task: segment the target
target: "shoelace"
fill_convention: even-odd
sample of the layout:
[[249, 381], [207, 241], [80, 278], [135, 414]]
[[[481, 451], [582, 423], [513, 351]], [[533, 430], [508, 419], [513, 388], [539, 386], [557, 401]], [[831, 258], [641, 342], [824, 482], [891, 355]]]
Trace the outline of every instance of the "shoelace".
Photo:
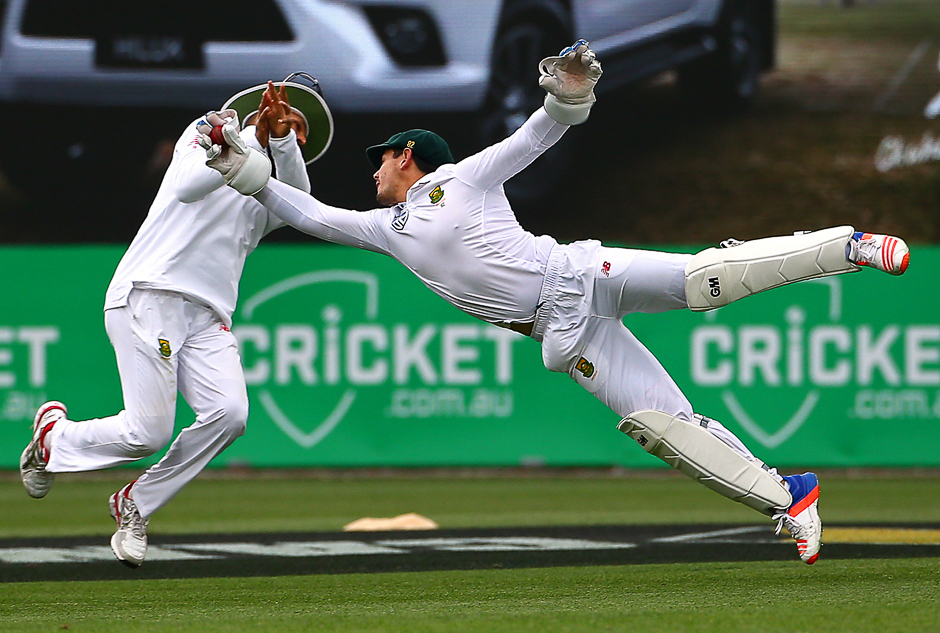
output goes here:
[[35, 441], [32, 446], [28, 457], [26, 461], [25, 467], [32, 470], [45, 472], [48, 461], [47, 449], [42, 446], [40, 441]]
[[811, 525], [807, 524], [801, 524], [792, 517], [785, 511], [782, 511], [772, 515], [772, 520], [777, 520], [778, 524], [775, 530], [775, 534], [779, 535], [782, 529], [785, 525], [793, 540], [808, 540], [811, 535]]
[[872, 239], [861, 239], [857, 241], [853, 239], [849, 242], [850, 251], [848, 258], [851, 262], [857, 264], [860, 262], [872, 262], [877, 260], [878, 256], [879, 245], [873, 237]]
[[121, 529], [128, 528], [133, 535], [138, 538], [144, 538], [146, 534], [146, 528], [149, 521], [143, 520], [133, 500], [125, 496], [122, 500]]
[[24, 467], [32, 470], [44, 470], [45, 465], [40, 458], [38, 443], [32, 447], [32, 448], [25, 462]]
[[869, 258], [871, 256], [870, 248], [865, 252], [862, 251], [860, 242], [853, 239], [849, 243], [849, 252], [848, 259], [853, 263], [857, 263], [862, 257]]

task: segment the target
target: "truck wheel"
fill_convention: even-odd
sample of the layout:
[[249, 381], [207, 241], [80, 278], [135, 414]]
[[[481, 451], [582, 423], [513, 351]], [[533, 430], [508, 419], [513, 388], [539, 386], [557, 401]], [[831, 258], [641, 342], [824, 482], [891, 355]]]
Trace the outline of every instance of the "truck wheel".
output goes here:
[[494, 42], [490, 65], [490, 79], [488, 91], [479, 126], [484, 135], [481, 139], [485, 146], [501, 140], [516, 130], [542, 102], [545, 93], [538, 85], [537, 67], [541, 59], [556, 52], [568, 44], [569, 34], [564, 10], [553, 1], [512, 2], [505, 7]]
[[747, 0], [728, 0], [718, 25], [713, 33], [714, 51], [705, 57], [679, 69], [680, 86], [694, 105], [703, 106], [707, 109], [720, 112], [735, 112], [743, 110], [753, 101], [759, 89], [760, 73], [763, 56], [758, 13], [754, 2]]
[[[479, 114], [476, 128], [475, 149], [481, 149], [506, 138], [522, 125], [530, 115], [542, 105], [545, 93], [538, 85], [538, 64], [543, 58], [556, 53], [571, 42], [570, 18], [562, 5], [554, 0], [525, 0], [509, 3], [504, 7], [493, 46], [490, 64], [490, 81], [485, 103]], [[550, 151], [535, 164], [507, 183], [509, 193], [520, 198], [532, 198], [545, 191], [545, 170], [559, 169], [563, 160], [559, 152]]]

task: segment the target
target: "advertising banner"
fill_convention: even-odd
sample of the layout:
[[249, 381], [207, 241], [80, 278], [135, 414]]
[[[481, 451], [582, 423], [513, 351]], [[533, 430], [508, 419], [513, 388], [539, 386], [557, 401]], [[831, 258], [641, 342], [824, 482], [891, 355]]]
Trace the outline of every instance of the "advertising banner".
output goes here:
[[[247, 432], [212, 464], [217, 467], [478, 466], [520, 465], [657, 467], [661, 465], [615, 428], [619, 418], [564, 375], [543, 368], [538, 344], [528, 338], [469, 318], [426, 289], [403, 267], [386, 257], [342, 247], [314, 245], [264, 245], [247, 260], [233, 330], [239, 341], [252, 406]], [[940, 264], [940, 249], [921, 248], [913, 252], [911, 270], [899, 279], [872, 270], [778, 289], [706, 314], [629, 315], [625, 322], [665, 365], [699, 412], [724, 422], [760, 457], [774, 466], [934, 466], [940, 464], [940, 301], [929, 291], [931, 274]], [[25, 247], [0, 249], [0, 297], [0, 468], [16, 468], [36, 407], [48, 398], [64, 401], [74, 421], [113, 415], [123, 408], [118, 378], [102, 319], [103, 294], [123, 250], [116, 247]], [[177, 429], [192, 423], [192, 413], [180, 398]]]

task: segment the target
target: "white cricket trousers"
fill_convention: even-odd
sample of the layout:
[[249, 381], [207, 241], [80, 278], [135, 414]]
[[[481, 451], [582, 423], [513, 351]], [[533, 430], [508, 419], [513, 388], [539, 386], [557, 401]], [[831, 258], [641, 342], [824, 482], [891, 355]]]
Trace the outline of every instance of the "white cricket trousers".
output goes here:
[[124, 398], [124, 410], [113, 416], [83, 421], [58, 421], [51, 432], [50, 472], [84, 472], [126, 464], [151, 455], [165, 447], [173, 437], [178, 390], [195, 413], [195, 423], [181, 431], [162, 459], [139, 477], [133, 488], [133, 497], [142, 517], [147, 518], [171, 499], [211, 461], [245, 431], [248, 414], [247, 391], [235, 337], [214, 311], [172, 291], [133, 289], [126, 306], [105, 311], [105, 327], [114, 349]]
[[[553, 247], [540, 299], [540, 307], [533, 329], [533, 337], [542, 342], [543, 363], [548, 370], [565, 372], [622, 418], [638, 410], [657, 410], [692, 423], [694, 415], [692, 405], [663, 366], [623, 323], [623, 318], [630, 313], [655, 313], [688, 308], [685, 292], [685, 269], [692, 255], [633, 249], [603, 247], [598, 241], [587, 240]], [[750, 450], [720, 422], [709, 419], [707, 429], [745, 458], [756, 459]]]

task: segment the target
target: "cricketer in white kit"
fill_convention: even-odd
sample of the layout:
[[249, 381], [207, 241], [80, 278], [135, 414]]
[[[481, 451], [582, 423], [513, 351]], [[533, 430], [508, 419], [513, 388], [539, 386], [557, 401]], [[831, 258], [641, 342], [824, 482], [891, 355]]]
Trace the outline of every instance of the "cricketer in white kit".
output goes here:
[[[258, 202], [228, 187], [218, 172], [206, 166], [206, 152], [200, 145], [200, 130], [232, 120], [234, 133], [257, 153], [269, 152], [279, 179], [303, 192], [310, 188], [303, 149], [307, 133], [303, 113], [291, 108], [287, 89], [304, 91], [310, 88], [280, 81], [277, 92], [270, 84], [256, 87], [256, 103], [273, 104], [266, 117], [238, 132], [237, 113], [233, 110], [211, 114], [190, 124], [176, 142], [173, 157], [146, 218], [118, 266], [106, 294], [104, 317], [107, 333], [114, 348], [125, 406], [117, 415], [82, 421], [68, 420], [66, 406], [59, 402], [45, 403], [35, 416], [33, 439], [23, 454], [20, 470], [29, 495], [39, 498], [46, 495], [56, 473], [85, 472], [126, 464], [158, 452], [173, 440], [163, 459], [110, 497], [110, 509], [118, 528], [111, 542], [116, 558], [132, 567], [140, 565], [146, 555], [148, 518], [171, 499], [213, 459], [245, 431], [249, 404], [236, 340], [230, 329], [241, 275], [247, 257], [267, 233], [285, 224]], [[178, 391], [194, 411], [196, 420], [173, 439]]]
[[565, 372], [623, 418], [618, 427], [651, 453], [709, 488], [778, 520], [778, 533], [784, 525], [797, 543], [800, 558], [811, 565], [817, 559], [823, 531], [817, 510], [819, 483], [814, 473], [782, 476], [755, 457], [738, 438], [717, 421], [698, 414], [665, 369], [621, 321], [632, 312], [653, 313], [676, 309], [709, 310], [762, 290], [804, 279], [855, 271], [864, 264], [898, 275], [909, 265], [909, 251], [903, 241], [888, 236], [857, 233], [850, 226], [734, 244], [692, 255], [606, 247], [594, 240], [562, 245], [549, 236], [535, 236], [518, 225], [502, 185], [560, 139], [569, 126], [585, 122], [594, 101], [593, 87], [602, 69], [583, 39], [540, 64], [540, 85], [548, 91], [544, 105], [507, 139], [456, 163], [443, 139], [428, 130], [410, 130], [366, 151], [376, 170], [377, 201], [389, 207], [360, 212], [328, 206], [285, 183], [269, 179], [269, 162], [229, 132], [224, 149], [205, 140], [212, 165], [237, 189], [251, 196], [288, 224], [323, 239], [389, 255], [411, 270], [428, 288], [468, 314], [495, 325], [508, 327], [541, 342], [543, 362], [548, 370]]

